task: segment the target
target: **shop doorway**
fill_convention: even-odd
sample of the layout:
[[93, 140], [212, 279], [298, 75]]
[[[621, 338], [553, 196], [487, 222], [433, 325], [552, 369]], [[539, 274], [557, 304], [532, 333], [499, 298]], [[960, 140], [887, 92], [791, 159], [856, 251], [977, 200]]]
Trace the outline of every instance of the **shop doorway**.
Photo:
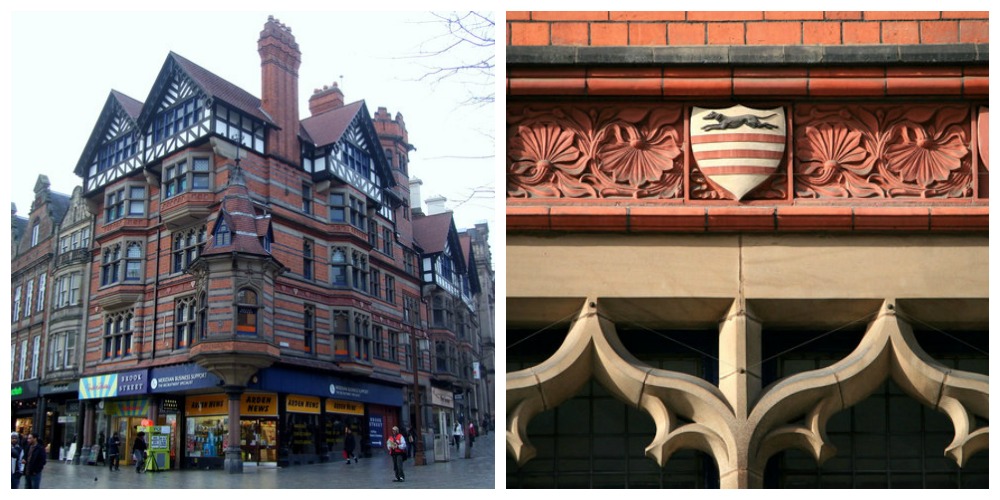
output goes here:
[[142, 425], [143, 417], [116, 417], [113, 422], [113, 432], [118, 432], [121, 442], [120, 453], [120, 461], [121, 465], [134, 465], [135, 463], [132, 456], [133, 444], [138, 432], [137, 428]]
[[241, 419], [240, 423], [241, 433], [240, 441], [244, 464], [255, 465], [277, 465], [277, 418], [257, 418], [255, 419]]

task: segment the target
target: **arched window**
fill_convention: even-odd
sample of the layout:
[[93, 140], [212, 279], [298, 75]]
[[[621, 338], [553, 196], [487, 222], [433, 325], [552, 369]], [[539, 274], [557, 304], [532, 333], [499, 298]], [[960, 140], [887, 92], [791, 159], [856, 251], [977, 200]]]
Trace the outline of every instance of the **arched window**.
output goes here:
[[251, 289], [245, 288], [239, 291], [237, 295], [237, 321], [236, 328], [237, 334], [246, 335], [256, 335], [258, 330], [258, 310], [259, 306], [257, 293]]
[[176, 300], [175, 317], [174, 321], [175, 329], [175, 348], [180, 349], [189, 347], [193, 341], [196, 322], [195, 313], [196, 308], [195, 299], [192, 297]]

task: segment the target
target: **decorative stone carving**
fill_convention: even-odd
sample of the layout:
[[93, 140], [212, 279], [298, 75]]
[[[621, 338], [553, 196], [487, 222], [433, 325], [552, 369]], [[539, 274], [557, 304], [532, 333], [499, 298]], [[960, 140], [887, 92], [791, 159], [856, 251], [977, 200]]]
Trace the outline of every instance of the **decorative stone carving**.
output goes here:
[[970, 110], [967, 105], [893, 105], [804, 105], [796, 108], [795, 125], [795, 196], [800, 197], [825, 198], [830, 197], [845, 198], [942, 197], [959, 198], [972, 196], [972, 175], [968, 145], [970, 134], [968, 120]]
[[645, 453], [662, 467], [674, 452], [681, 449], [699, 449], [715, 458], [723, 488], [760, 487], [767, 458], [790, 447], [806, 451], [821, 463], [837, 452], [826, 436], [825, 426], [832, 415], [867, 398], [890, 377], [910, 396], [948, 415], [955, 429], [954, 439], [944, 452], [961, 466], [977, 452], [988, 448], [988, 424], [977, 429], [977, 416], [989, 421], [988, 376], [949, 369], [928, 356], [918, 345], [908, 324], [896, 316], [892, 302], [886, 301], [855, 351], [830, 367], [792, 375], [774, 384], [761, 395], [747, 417], [739, 417], [719, 388], [693, 376], [650, 367], [632, 356], [619, 341], [613, 322], [597, 314], [596, 298], [590, 298], [579, 314], [561, 347], [548, 359], [534, 367], [507, 374], [507, 449], [520, 466], [536, 455], [527, 435], [528, 422], [537, 414], [556, 407], [574, 396], [592, 376], [617, 398], [650, 414], [657, 430]]
[[532, 107], [511, 105], [508, 109], [507, 190], [509, 197], [564, 197], [571, 198], [592, 197], [673, 198], [682, 196], [683, 185], [681, 117], [683, 108], [679, 105], [617, 106], [613, 107], [547, 106]]

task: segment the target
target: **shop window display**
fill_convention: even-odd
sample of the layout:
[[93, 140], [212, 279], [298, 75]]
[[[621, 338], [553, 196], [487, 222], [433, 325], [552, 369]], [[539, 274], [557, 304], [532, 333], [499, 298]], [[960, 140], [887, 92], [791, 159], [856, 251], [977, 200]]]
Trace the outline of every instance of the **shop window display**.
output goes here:
[[225, 442], [228, 430], [228, 417], [220, 416], [212, 416], [210, 417], [195, 417], [187, 418], [186, 455], [193, 458], [203, 457], [208, 458], [225, 458]]

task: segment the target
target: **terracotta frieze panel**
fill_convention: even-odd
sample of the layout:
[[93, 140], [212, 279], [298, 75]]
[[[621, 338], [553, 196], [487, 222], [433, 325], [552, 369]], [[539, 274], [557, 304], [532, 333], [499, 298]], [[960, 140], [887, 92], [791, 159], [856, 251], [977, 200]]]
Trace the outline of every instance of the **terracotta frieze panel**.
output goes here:
[[794, 188], [796, 197], [818, 198], [964, 198], [973, 196], [973, 179], [970, 150], [970, 108], [966, 105], [803, 105], [796, 108], [794, 139]]
[[683, 106], [675, 104], [657, 104], [606, 106], [580, 105], [512, 105], [508, 106], [507, 131], [507, 192], [509, 197], [519, 198], [542, 197], [569, 198], [677, 198], [683, 196]]

